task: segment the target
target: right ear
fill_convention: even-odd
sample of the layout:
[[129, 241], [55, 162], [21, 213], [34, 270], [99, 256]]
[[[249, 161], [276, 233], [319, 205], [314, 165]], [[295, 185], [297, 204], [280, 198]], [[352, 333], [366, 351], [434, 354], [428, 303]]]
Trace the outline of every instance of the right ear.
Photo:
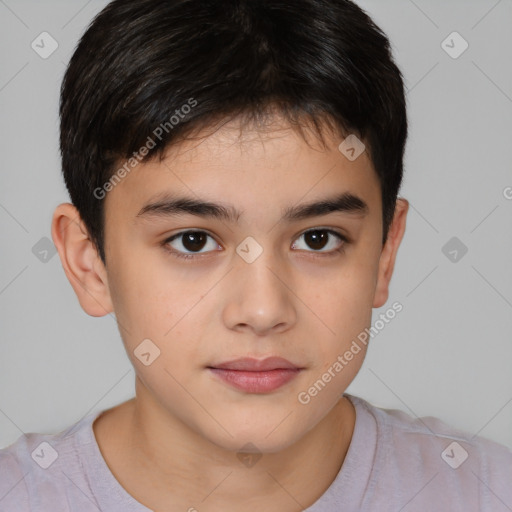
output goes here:
[[58, 251], [64, 271], [79, 300], [80, 305], [87, 314], [96, 317], [105, 316], [113, 311], [113, 307], [109, 289], [106, 269], [93, 243], [90, 239], [86, 228], [76, 208], [71, 203], [62, 203], [55, 210], [53, 215], [51, 232], [54, 243]]

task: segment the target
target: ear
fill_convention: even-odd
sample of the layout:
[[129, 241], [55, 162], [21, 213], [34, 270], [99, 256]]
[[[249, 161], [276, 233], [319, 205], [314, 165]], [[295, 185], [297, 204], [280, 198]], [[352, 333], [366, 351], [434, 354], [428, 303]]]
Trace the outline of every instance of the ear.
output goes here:
[[409, 207], [409, 202], [403, 198], [398, 198], [396, 204], [393, 221], [389, 230], [387, 239], [380, 256], [377, 282], [374, 297], [373, 307], [378, 308], [385, 304], [389, 295], [389, 285], [393, 271], [397, 252], [401, 241], [405, 232], [406, 222], [406, 218]]
[[87, 314], [96, 317], [104, 316], [113, 311], [106, 269], [93, 243], [90, 239], [86, 228], [76, 208], [71, 203], [63, 203], [58, 206], [54, 212], [51, 231], [53, 240], [59, 254], [62, 265], [66, 275], [78, 298], [80, 305]]

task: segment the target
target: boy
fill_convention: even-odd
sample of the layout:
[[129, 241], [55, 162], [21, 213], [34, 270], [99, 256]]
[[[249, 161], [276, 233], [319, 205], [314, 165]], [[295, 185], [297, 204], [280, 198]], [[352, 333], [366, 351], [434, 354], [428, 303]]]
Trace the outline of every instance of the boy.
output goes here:
[[[512, 452], [499, 444], [455, 430], [434, 418], [415, 419], [399, 411], [381, 409], [344, 392], [360, 370], [366, 351], [372, 308], [384, 306], [397, 252], [405, 230], [408, 201], [398, 197], [407, 127], [402, 77], [392, 58], [388, 40], [359, 7], [346, 0], [242, 1], [200, 2], [189, 0], [115, 0], [92, 22], [71, 59], [61, 90], [61, 149], [64, 176], [73, 204], [61, 204], [55, 211], [51, 232], [66, 274], [84, 310], [92, 317], [115, 313], [123, 342], [136, 372], [136, 397], [113, 408], [87, 416], [65, 431], [54, 435], [29, 434], [0, 452], [0, 511], [326, 511], [512, 511]], [[395, 302], [388, 311], [396, 315], [402, 306]]]

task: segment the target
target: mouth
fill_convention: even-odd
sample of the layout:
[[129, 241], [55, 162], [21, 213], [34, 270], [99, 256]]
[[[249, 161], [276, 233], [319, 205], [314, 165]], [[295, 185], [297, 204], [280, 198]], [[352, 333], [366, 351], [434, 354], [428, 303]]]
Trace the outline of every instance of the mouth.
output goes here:
[[252, 358], [241, 358], [226, 362], [210, 366], [207, 368], [253, 372], [263, 372], [282, 369], [287, 370], [297, 370], [302, 368], [295, 365], [286, 359], [279, 357], [267, 357], [267, 358], [260, 360]]
[[250, 358], [242, 358], [206, 367], [214, 374], [229, 385], [243, 391], [250, 393], [267, 393], [277, 389], [289, 382], [297, 376], [303, 368], [297, 366], [284, 358], [276, 357], [271, 357], [261, 360]]

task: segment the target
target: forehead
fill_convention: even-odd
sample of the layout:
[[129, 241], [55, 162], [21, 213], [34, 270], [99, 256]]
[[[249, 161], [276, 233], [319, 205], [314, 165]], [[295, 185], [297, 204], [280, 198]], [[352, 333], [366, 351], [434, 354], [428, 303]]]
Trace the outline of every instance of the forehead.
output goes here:
[[183, 195], [205, 199], [226, 199], [231, 204], [259, 208], [271, 209], [274, 203], [287, 206], [302, 199], [306, 202], [327, 194], [346, 191], [362, 196], [371, 209], [380, 209], [380, 189], [377, 176], [366, 150], [352, 161], [339, 148], [345, 137], [325, 130], [323, 145], [316, 134], [305, 126], [301, 133], [277, 116], [269, 119], [264, 125], [242, 125], [238, 118], [217, 126], [210, 126], [197, 132], [189, 139], [175, 143], [167, 149], [161, 160], [156, 158], [144, 163], [138, 163], [114, 189], [107, 194], [105, 208], [112, 213], [123, 210], [124, 214], [135, 216], [149, 199], [178, 191]]
[[307, 156], [309, 162], [321, 158], [322, 153], [340, 155], [339, 146], [346, 137], [332, 131], [331, 127], [325, 122], [320, 122], [323, 138], [323, 142], [318, 133], [306, 120], [300, 125], [292, 125], [280, 112], [276, 112], [263, 119], [246, 121], [241, 115], [228, 121], [222, 120], [193, 133], [189, 139], [175, 143], [166, 150], [167, 163], [178, 158], [183, 163], [210, 156], [216, 156], [219, 162], [231, 159], [236, 152], [237, 159], [251, 158], [251, 155], [257, 155], [259, 163], [269, 158], [275, 162], [285, 158], [290, 165], [294, 158]]

